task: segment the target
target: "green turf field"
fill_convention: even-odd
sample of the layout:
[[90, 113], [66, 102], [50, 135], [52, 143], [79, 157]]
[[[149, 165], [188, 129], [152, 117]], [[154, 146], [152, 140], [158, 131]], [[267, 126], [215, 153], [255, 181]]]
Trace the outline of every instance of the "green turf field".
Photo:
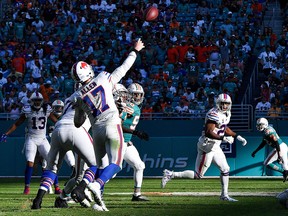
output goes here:
[[[286, 209], [277, 202], [275, 195], [288, 187], [288, 183], [283, 183], [281, 179], [230, 179], [230, 195], [240, 201], [238, 202], [225, 202], [219, 200], [220, 190], [220, 180], [207, 178], [200, 180], [192, 180], [174, 179], [167, 184], [165, 189], [160, 189], [160, 179], [144, 179], [142, 191], [150, 200], [149, 202], [131, 202], [133, 187], [133, 179], [114, 179], [107, 183], [104, 196], [106, 205], [110, 212], [96, 212], [89, 208], [86, 209], [76, 204], [70, 205], [69, 209], [59, 209], [53, 208], [55, 196], [57, 195], [49, 194], [44, 197], [41, 210], [30, 210], [31, 203], [37, 192], [39, 184], [39, 179], [32, 179], [31, 194], [27, 196], [23, 195], [23, 179], [0, 179], [0, 215], [19, 215], [23, 216], [28, 215], [57, 215], [61, 216], [66, 215], [97, 215], [102, 214], [120, 216], [137, 216], [148, 215], [152, 216], [163, 215], [180, 215], [184, 216], [191, 215], [204, 215], [211, 216], [224, 215], [243, 216], [248, 215], [275, 216], [288, 215], [288, 209]], [[64, 185], [64, 179], [60, 179], [60, 186]]]

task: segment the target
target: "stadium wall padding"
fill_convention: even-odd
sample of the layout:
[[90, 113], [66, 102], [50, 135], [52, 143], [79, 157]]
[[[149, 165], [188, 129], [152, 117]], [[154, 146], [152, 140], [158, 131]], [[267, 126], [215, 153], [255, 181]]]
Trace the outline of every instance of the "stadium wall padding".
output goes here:
[[[197, 154], [197, 143], [204, 120], [178, 121], [165, 120], [161, 121], [154, 120], [150, 121], [141, 121], [138, 129], [148, 132], [151, 139], [147, 142], [134, 137], [133, 141], [138, 150], [143, 161], [145, 162], [146, 168], [143, 175], [148, 177], [156, 176], [161, 176], [163, 169], [167, 168], [176, 171], [190, 169], [194, 170], [196, 156]], [[230, 176], [254, 176], [277, 175], [281, 175], [276, 172], [272, 172], [263, 167], [263, 161], [271, 149], [267, 147], [258, 152], [255, 158], [251, 158], [251, 153], [260, 144], [262, 137], [259, 132], [255, 131], [248, 133], [238, 133], [247, 139], [248, 144], [244, 147], [236, 140], [232, 149], [230, 145], [222, 146], [227, 153], [227, 159], [230, 166]], [[0, 143], [1, 165], [0, 176], [24, 176], [25, 162], [25, 156], [22, 152], [24, 141], [24, 127], [22, 126], [12, 134], [14, 136], [9, 136], [6, 143]], [[283, 140], [288, 144], [288, 137], [286, 136], [287, 122], [283, 121], [278, 121], [272, 124], [276, 129]], [[133, 176], [133, 169], [124, 162], [123, 169], [117, 176]], [[72, 170], [64, 162], [58, 176], [69, 176]], [[217, 167], [212, 164], [205, 176], [219, 176], [219, 171]], [[12, 121], [1, 121], [1, 134], [5, 132], [10, 125], [14, 122]], [[41, 175], [41, 165], [35, 169], [34, 175]]]

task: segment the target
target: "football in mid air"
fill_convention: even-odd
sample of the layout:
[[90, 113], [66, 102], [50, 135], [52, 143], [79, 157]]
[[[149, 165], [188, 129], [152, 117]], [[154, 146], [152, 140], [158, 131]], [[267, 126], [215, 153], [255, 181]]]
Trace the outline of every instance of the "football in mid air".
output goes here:
[[144, 13], [144, 17], [145, 21], [149, 22], [154, 20], [158, 17], [159, 13], [158, 9], [156, 7], [152, 6], [151, 6], [147, 8]]

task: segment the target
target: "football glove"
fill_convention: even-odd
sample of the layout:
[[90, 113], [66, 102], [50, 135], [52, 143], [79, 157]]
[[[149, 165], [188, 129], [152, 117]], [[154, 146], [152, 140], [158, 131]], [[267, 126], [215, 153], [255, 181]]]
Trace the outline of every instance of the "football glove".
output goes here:
[[0, 141], [1, 142], [6, 142], [7, 140], [7, 136], [4, 132], [4, 134], [2, 134]]
[[247, 140], [241, 136], [239, 135], [235, 138], [239, 141], [242, 142], [242, 146], [245, 146], [247, 144]]
[[140, 131], [134, 130], [133, 133], [133, 135], [135, 135], [139, 138], [144, 140], [147, 141], [149, 140], [149, 136], [146, 132], [142, 131]]
[[234, 140], [235, 139], [231, 136], [224, 136], [223, 139], [224, 142], [231, 144], [233, 144]]

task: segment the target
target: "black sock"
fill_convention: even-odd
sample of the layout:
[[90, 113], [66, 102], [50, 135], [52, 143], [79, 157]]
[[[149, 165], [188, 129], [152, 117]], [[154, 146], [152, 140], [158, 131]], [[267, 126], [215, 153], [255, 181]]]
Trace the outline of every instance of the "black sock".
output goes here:
[[37, 194], [36, 199], [42, 199], [44, 196], [46, 192], [45, 190], [41, 189], [39, 189]]

